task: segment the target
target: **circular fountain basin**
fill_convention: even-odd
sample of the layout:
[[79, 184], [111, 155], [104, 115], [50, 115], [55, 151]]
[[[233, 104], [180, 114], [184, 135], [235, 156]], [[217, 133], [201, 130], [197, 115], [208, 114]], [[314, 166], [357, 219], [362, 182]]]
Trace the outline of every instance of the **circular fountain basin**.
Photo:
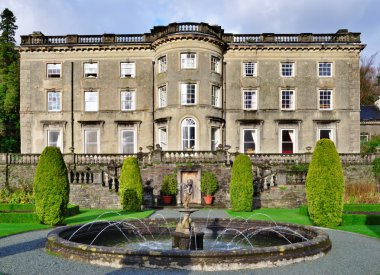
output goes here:
[[[66, 258], [83, 261], [88, 263], [116, 267], [127, 267], [174, 268], [182, 269], [210, 271], [248, 269], [283, 265], [321, 257], [331, 249], [331, 243], [327, 234], [321, 230], [315, 228], [298, 225], [260, 221], [247, 221], [224, 219], [194, 219], [196, 231], [204, 233], [206, 240], [202, 250], [187, 250], [171, 249], [169, 244], [165, 246], [166, 239], [170, 242], [170, 232], [174, 232], [178, 220], [170, 219], [143, 219], [116, 223], [101, 222], [78, 226], [64, 227], [56, 229], [49, 233], [46, 247], [49, 251]], [[255, 239], [259, 240], [268, 239], [269, 243], [263, 245], [256, 243]]]

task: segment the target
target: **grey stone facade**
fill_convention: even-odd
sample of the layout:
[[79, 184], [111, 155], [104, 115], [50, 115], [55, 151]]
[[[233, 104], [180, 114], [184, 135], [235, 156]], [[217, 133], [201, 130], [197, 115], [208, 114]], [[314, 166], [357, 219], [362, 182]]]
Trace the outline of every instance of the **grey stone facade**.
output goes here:
[[213, 150], [219, 144], [248, 153], [303, 153], [313, 149], [315, 143], [321, 136], [333, 139], [339, 153], [358, 153], [360, 148], [359, 91], [359, 62], [360, 52], [364, 47], [360, 40], [360, 34], [342, 30], [329, 34], [228, 34], [219, 26], [213, 26], [203, 23], [174, 23], [167, 26], [156, 26], [149, 33], [136, 35], [85, 35], [45, 36], [39, 32], [21, 37], [20, 53], [21, 57], [21, 104], [20, 108], [21, 124], [21, 153], [40, 153], [46, 145], [58, 145], [63, 152], [98, 154], [137, 153], [140, 147], [144, 148], [158, 144], [166, 151], [194, 150], [199, 151]]

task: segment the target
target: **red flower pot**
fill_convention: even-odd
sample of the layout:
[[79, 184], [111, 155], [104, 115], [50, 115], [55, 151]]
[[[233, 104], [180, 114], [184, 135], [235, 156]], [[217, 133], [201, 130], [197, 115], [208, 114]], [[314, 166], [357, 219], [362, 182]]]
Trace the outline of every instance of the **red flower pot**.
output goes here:
[[207, 195], [203, 197], [204, 201], [206, 205], [211, 205], [213, 201], [213, 196], [209, 195]]
[[172, 201], [172, 196], [170, 195], [163, 195], [162, 198], [164, 204], [166, 205], [170, 205]]

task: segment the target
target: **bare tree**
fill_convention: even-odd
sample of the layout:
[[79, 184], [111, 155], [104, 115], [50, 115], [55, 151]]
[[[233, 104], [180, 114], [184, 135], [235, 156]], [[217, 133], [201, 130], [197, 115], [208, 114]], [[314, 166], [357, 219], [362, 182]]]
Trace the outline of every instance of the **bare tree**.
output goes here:
[[367, 58], [361, 57], [360, 74], [360, 101], [361, 105], [373, 105], [374, 103], [380, 95], [380, 86], [378, 82], [378, 79], [380, 75], [380, 65], [376, 66], [374, 65], [376, 54], [374, 54]]

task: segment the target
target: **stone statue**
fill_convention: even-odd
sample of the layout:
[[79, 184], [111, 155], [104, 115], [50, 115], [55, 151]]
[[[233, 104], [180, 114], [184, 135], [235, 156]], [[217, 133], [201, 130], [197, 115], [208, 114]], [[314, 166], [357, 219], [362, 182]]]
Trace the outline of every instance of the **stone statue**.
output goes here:
[[189, 208], [189, 204], [191, 197], [191, 196], [193, 192], [193, 182], [190, 178], [184, 185], [183, 189], [184, 191], [184, 200], [183, 204], [184, 208]]

